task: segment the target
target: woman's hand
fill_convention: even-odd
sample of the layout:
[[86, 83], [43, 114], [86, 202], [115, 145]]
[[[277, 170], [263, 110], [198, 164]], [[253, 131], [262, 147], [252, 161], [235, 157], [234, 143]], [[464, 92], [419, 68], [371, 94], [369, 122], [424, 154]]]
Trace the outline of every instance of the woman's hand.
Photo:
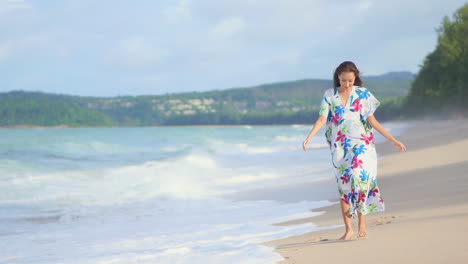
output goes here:
[[306, 148], [309, 143], [311, 140], [316, 134], [326, 123], [327, 119], [325, 116], [321, 115], [317, 120], [314, 125], [312, 129], [306, 139], [303, 143], [303, 149], [304, 151], [308, 150]]
[[402, 143], [394, 138], [377, 120], [374, 116], [375, 115], [370, 115], [367, 119], [367, 120], [372, 127], [376, 129], [379, 133], [389, 140], [399, 152], [406, 151], [406, 146]]
[[307, 149], [306, 150], [308, 143], [309, 145], [310, 139], [308, 136], [305, 141], [303, 143], [303, 150], [306, 151]]
[[392, 141], [392, 143], [394, 146], [399, 152], [406, 151], [406, 146], [402, 143], [399, 141], [395, 139], [395, 140]]

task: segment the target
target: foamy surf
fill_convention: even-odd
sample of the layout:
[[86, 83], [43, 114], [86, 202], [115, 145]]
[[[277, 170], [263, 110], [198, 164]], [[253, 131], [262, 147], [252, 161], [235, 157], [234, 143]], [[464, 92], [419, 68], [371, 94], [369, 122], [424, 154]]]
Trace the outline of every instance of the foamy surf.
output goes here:
[[[312, 224], [279, 227], [274, 223], [317, 215], [311, 210], [331, 204], [325, 200], [291, 202], [262, 198], [262, 190], [280, 188], [285, 185], [309, 183], [329, 178], [329, 153], [323, 136], [312, 139], [310, 152], [303, 152], [301, 145], [310, 126], [253, 126], [248, 127], [149, 128], [100, 129], [64, 129], [58, 130], [38, 129], [0, 130], [0, 136], [10, 141], [0, 146], [0, 258], [3, 262], [20, 263], [273, 263], [282, 259], [270, 248], [259, 244], [260, 242], [316, 230]], [[227, 194], [235, 195], [247, 191], [259, 194], [255, 199], [242, 200], [228, 199]]]

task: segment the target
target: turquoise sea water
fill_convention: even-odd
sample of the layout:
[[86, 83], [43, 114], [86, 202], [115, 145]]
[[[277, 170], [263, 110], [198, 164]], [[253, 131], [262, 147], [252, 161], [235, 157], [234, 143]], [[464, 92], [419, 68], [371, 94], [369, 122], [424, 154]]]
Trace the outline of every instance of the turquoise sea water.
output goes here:
[[[308, 199], [285, 202], [280, 199], [262, 199], [262, 190], [328, 178], [332, 177], [329, 151], [322, 132], [311, 141], [311, 151], [303, 152], [300, 145], [310, 130], [311, 126], [294, 125], [288, 126], [186, 127], [48, 129], [0, 129], [0, 263], [274, 263], [282, 258], [260, 242], [315, 230], [312, 224], [284, 227], [271, 224], [291, 219], [314, 216], [310, 210], [332, 203], [324, 199]], [[405, 125], [394, 123], [383, 125], [395, 135], [404, 131]], [[258, 193], [255, 199], [229, 199], [245, 192]], [[377, 142], [384, 140], [377, 134]]]

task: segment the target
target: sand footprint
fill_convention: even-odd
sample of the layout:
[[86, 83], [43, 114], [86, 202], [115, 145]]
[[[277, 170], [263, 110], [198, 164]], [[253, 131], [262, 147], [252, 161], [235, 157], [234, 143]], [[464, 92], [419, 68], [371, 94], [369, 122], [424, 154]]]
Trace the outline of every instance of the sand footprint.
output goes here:
[[306, 242], [319, 242], [328, 241], [329, 239], [324, 238], [320, 237], [317, 237], [310, 239]]
[[393, 222], [397, 217], [395, 216], [381, 216], [383, 217], [379, 217], [374, 223], [375, 226], [386, 224], [389, 224]]

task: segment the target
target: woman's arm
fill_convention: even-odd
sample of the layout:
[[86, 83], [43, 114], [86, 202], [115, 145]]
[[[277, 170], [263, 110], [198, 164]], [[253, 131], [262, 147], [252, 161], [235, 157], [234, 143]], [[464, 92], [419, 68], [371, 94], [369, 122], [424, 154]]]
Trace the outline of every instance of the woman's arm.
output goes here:
[[399, 152], [404, 151], [406, 150], [406, 146], [393, 137], [380, 123], [374, 116], [375, 115], [371, 115], [367, 118], [367, 122], [383, 136], [389, 140], [395, 147]]
[[327, 117], [320, 115], [318, 119], [316, 121], [312, 129], [306, 139], [303, 143], [303, 148], [305, 152], [306, 150], [306, 148], [310, 141], [317, 133], [326, 123], [327, 119]]

